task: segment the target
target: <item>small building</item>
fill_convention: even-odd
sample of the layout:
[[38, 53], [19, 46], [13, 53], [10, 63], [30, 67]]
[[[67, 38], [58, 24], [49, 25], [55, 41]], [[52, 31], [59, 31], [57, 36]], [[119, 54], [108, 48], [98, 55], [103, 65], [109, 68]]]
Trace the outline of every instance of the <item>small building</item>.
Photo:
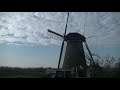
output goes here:
[[56, 72], [56, 70], [54, 69], [47, 69], [46, 72], [49, 76], [51, 78], [55, 78]]

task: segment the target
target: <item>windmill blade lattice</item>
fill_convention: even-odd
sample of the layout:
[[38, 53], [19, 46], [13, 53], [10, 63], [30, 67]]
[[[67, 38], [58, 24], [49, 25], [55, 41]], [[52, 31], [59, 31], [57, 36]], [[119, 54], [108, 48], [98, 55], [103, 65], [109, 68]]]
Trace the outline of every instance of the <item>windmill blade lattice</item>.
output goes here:
[[48, 30], [47, 34], [49, 38], [56, 40], [63, 41], [63, 36], [53, 31], [48, 29]]

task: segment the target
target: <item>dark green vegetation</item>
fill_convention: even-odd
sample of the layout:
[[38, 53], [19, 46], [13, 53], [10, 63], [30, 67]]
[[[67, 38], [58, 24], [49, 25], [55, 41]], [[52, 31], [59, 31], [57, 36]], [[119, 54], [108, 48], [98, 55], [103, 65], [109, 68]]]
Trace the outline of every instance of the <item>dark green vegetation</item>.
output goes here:
[[46, 78], [47, 76], [47, 74], [46, 73], [38, 72], [0, 72], [0, 78]]
[[120, 71], [99, 71], [98, 73], [97, 71], [95, 78], [120, 78]]
[[120, 58], [114, 58], [113, 56], [111, 57], [110, 55], [104, 56], [102, 57], [96, 54], [94, 54], [94, 59], [95, 63], [101, 67], [101, 69], [100, 69], [96, 67], [96, 74], [95, 78], [120, 78]]
[[[1, 70], [1, 68], [0, 69], [0, 78], [50, 78], [47, 72], [46, 73], [46, 69], [42, 70], [38, 69], [39, 70], [34, 69], [34, 71], [31, 67], [31, 70], [29, 67], [29, 71], [27, 68], [28, 71], [25, 70], [27, 69], [16, 70], [12, 69], [11, 71], [9, 67], [9, 69], [7, 68], [6, 70]], [[109, 70], [104, 68], [102, 71], [98, 71], [100, 70], [96, 71], [95, 79], [96, 78], [120, 78], [120, 70], [115, 68], [113, 68], [109, 69]], [[4, 69], [6, 68], [5, 66]], [[2, 68], [3, 69], [3, 66]]]
[[0, 78], [47, 78], [48, 76], [46, 72], [46, 69], [42, 68], [22, 68], [14, 67], [16, 68], [10, 67], [0, 67]]

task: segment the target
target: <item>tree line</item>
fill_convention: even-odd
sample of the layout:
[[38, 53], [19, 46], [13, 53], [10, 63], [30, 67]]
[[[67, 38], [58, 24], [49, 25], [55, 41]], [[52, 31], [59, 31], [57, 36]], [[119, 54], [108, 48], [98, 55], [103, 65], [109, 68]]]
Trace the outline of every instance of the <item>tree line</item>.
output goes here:
[[[109, 54], [105, 56], [101, 56], [97, 54], [93, 54], [94, 60], [97, 67], [96, 66], [96, 70], [97, 76], [95, 77], [103, 77], [107, 78], [108, 77], [113, 78], [117, 78], [115, 77], [120, 78], [120, 58], [116, 58], [112, 56], [109, 55]], [[101, 69], [102, 70], [99, 69], [100, 67]]]

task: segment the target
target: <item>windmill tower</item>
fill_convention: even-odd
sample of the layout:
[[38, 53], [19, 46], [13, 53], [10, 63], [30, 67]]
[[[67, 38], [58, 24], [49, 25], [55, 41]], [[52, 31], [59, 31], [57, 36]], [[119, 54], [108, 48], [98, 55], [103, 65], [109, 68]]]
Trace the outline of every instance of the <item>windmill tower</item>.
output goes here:
[[71, 68], [76, 67], [83, 66], [81, 67], [86, 68], [87, 64], [86, 63], [84, 52], [83, 47], [83, 42], [85, 41], [85, 37], [82, 35], [78, 33], [70, 33], [66, 35], [64, 40], [68, 43], [67, 44], [65, 56], [63, 64], [63, 67], [61, 68], [66, 69], [73, 69]]
[[65, 55], [62, 68], [60, 69], [65, 70], [72, 70], [73, 68], [77, 69], [77, 71], [81, 72], [77, 74], [80, 76], [85, 77], [86, 75], [87, 69], [87, 65], [85, 57], [85, 53], [83, 47], [83, 43], [84, 43], [88, 51], [90, 56], [86, 55], [89, 57], [90, 63], [91, 65], [95, 63], [94, 62], [92, 56], [92, 55], [86, 41], [86, 38], [82, 35], [78, 33], [69, 33], [66, 35], [67, 26], [69, 17], [69, 11], [68, 14], [65, 30], [64, 35], [62, 35], [53, 31], [48, 29], [48, 33], [49, 32], [58, 36], [62, 37], [63, 39], [63, 41], [61, 47], [60, 55], [58, 65], [58, 71], [60, 68], [61, 59], [63, 51], [64, 43], [65, 42], [67, 43]]

